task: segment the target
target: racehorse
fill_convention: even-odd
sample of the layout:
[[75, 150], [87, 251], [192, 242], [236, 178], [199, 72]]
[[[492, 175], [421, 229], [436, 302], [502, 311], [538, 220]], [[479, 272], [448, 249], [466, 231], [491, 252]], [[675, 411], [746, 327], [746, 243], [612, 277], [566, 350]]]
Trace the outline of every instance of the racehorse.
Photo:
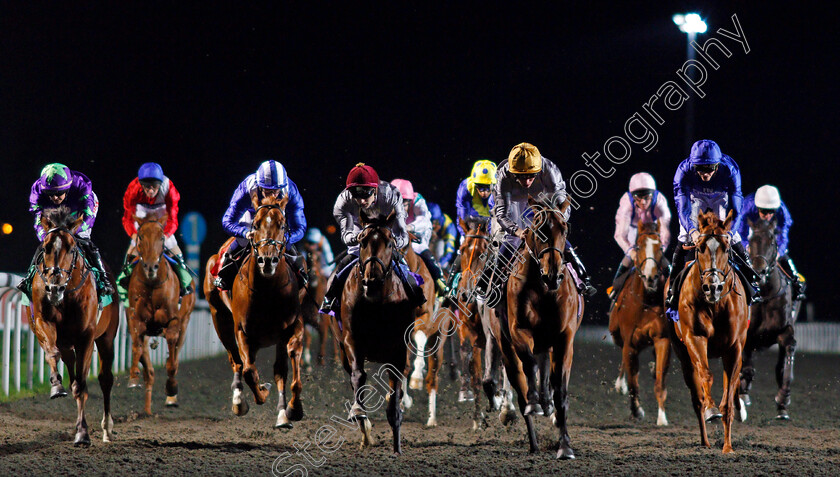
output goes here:
[[[491, 322], [497, 320], [495, 311], [492, 307], [477, 303], [475, 296], [476, 285], [488, 261], [489, 227], [490, 219], [483, 217], [468, 217], [466, 221], [461, 218], [460, 227], [467, 232], [459, 251], [462, 272], [458, 284], [458, 290], [451, 303], [450, 309], [458, 314], [458, 335], [460, 343], [461, 381], [461, 389], [459, 393], [459, 402], [476, 401], [472, 429], [477, 429], [483, 422], [483, 414], [479, 402], [475, 397], [482, 387], [489, 402], [488, 410], [501, 410], [500, 419], [505, 425], [517, 418], [511, 399], [512, 395], [511, 387], [505, 375], [500, 376], [501, 367], [501, 351], [491, 329]], [[500, 377], [504, 382], [503, 391], [497, 391]], [[484, 355], [484, 370], [482, 374], [482, 350]]]
[[665, 378], [669, 367], [671, 347], [666, 317], [664, 311], [663, 289], [666, 277], [663, 252], [659, 234], [659, 222], [639, 223], [635, 249], [634, 269], [630, 273], [610, 312], [609, 329], [616, 345], [622, 349], [622, 362], [619, 377], [616, 381], [616, 389], [626, 395], [629, 387], [631, 415], [639, 420], [645, 416], [639, 400], [639, 353], [652, 344], [656, 359], [655, 392], [658, 403], [657, 426], [669, 425], [664, 408], [667, 392], [665, 388]]
[[791, 280], [798, 277], [787, 277], [777, 264], [778, 248], [775, 236], [775, 225], [769, 221], [759, 220], [755, 222], [748, 222], [753, 234], [749, 237], [749, 248], [751, 259], [760, 278], [761, 302], [751, 306], [749, 326], [743, 353], [743, 364], [740, 383], [740, 397], [746, 405], [750, 405], [749, 391], [755, 372], [752, 361], [752, 352], [778, 343], [778, 359], [775, 371], [776, 379], [779, 389], [775, 399], [777, 407], [777, 419], [784, 420], [789, 419], [790, 389], [793, 378], [793, 369], [796, 341], [794, 335], [794, 324], [798, 315], [800, 302], [792, 300]]
[[164, 251], [164, 229], [167, 217], [156, 218], [141, 218], [134, 216], [137, 225], [137, 250], [139, 265], [132, 272], [128, 289], [128, 299], [127, 322], [132, 341], [132, 360], [130, 371], [129, 388], [141, 388], [140, 373], [138, 363], [142, 362], [144, 370], [143, 377], [145, 384], [145, 413], [151, 415], [151, 403], [154, 380], [154, 370], [150, 359], [148, 347], [149, 337], [164, 336], [168, 346], [166, 393], [165, 406], [178, 407], [178, 388], [176, 377], [179, 365], [178, 356], [185, 340], [187, 328], [196, 298], [194, 293], [179, 298], [180, 280]]
[[[532, 226], [526, 230], [522, 244], [528, 255], [522, 260], [515, 260], [506, 286], [507, 301], [496, 309], [501, 312], [496, 324], [499, 329], [496, 333], [502, 350], [505, 369], [511, 384], [517, 393], [520, 410], [525, 418], [531, 454], [539, 451], [533, 417], [551, 413], [551, 407], [557, 408], [551, 420], [559, 430], [559, 446], [556, 457], [560, 459], [574, 459], [567, 427], [568, 401], [568, 385], [573, 359], [573, 340], [582, 320], [583, 301], [578, 292], [571, 272], [563, 260], [569, 226], [565, 218], [570, 202], [566, 199], [559, 208], [528, 198], [529, 209], [533, 211]], [[538, 392], [537, 376], [541, 372], [541, 392]]]
[[[111, 391], [114, 380], [112, 369], [114, 354], [114, 341], [119, 323], [118, 296], [112, 295], [112, 303], [100, 310], [94, 278], [74, 237], [74, 233], [83, 223], [84, 216], [76, 217], [66, 206], [43, 212], [41, 224], [47, 232], [39, 248], [39, 257], [36, 261], [37, 273], [32, 284], [31, 324], [50, 368], [51, 399], [68, 396], [57, 369], [59, 358], [65, 363], [70, 378], [71, 390], [77, 404], [76, 432], [73, 446], [90, 446], [90, 440], [85, 414], [85, 407], [88, 395], [87, 380], [95, 343], [100, 359], [99, 383], [102, 390], [104, 411], [102, 420], [103, 442], [112, 442], [113, 420], [111, 414]], [[111, 273], [106, 270], [106, 279], [114, 283]]]
[[[336, 316], [332, 323], [334, 332], [340, 339], [343, 366], [350, 377], [354, 396], [348, 419], [357, 422], [363, 435], [362, 448], [375, 444], [370, 432], [371, 427], [365, 405], [370, 403], [373, 399], [365, 399], [371, 386], [366, 386], [367, 376], [364, 366], [366, 360], [385, 363], [374, 376], [380, 383], [387, 377], [389, 396], [386, 414], [393, 433], [393, 449], [396, 455], [401, 453], [400, 432], [402, 413], [399, 405], [405, 383], [404, 371], [408, 350], [405, 335], [414, 323], [416, 312], [416, 307], [405, 291], [403, 285], [394, 270], [396, 251], [393, 236], [389, 227], [395, 216], [393, 212], [386, 218], [369, 217], [362, 211], [359, 218], [363, 229], [357, 238], [360, 246], [359, 260], [352, 270], [344, 286], [341, 302], [340, 316]], [[377, 408], [385, 401], [379, 398]]]
[[[677, 320], [672, 322], [671, 329], [677, 339], [672, 339], [672, 345], [681, 362], [685, 381], [691, 394], [693, 406], [699, 422], [702, 446], [710, 447], [706, 429], [706, 423], [722, 417], [724, 430], [723, 454], [733, 452], [731, 441], [731, 426], [736, 410], [740, 411], [739, 420], [747, 419], [745, 405], [736, 397], [749, 318], [748, 304], [744, 287], [729, 261], [730, 231], [734, 215], [731, 210], [723, 222], [712, 210], [698, 213], [698, 230], [701, 236], [696, 244], [696, 259], [693, 265], [686, 269], [680, 292]], [[723, 363], [723, 393], [719, 411], [712, 400], [711, 389], [713, 378], [709, 368], [708, 359], [720, 357]]]
[[[318, 365], [324, 365], [326, 360], [327, 344], [329, 340], [330, 321], [329, 316], [319, 313], [319, 305], [323, 300], [326, 290], [327, 277], [324, 276], [321, 267], [322, 251], [314, 247], [306, 247], [305, 251], [306, 265], [308, 273], [308, 291], [311, 295], [304, 298], [301, 303], [305, 326], [304, 331], [304, 362], [309, 366], [309, 353], [312, 337], [307, 328], [310, 326], [318, 329], [319, 339], [319, 350], [317, 358]], [[332, 340], [334, 347], [334, 358], [336, 363], [340, 363], [340, 358], [337, 340]]]
[[[213, 255], [207, 263], [204, 289], [211, 311], [218, 336], [227, 350], [234, 375], [232, 386], [232, 411], [239, 416], [246, 414], [249, 408], [242, 396], [242, 377], [248, 385], [258, 406], [264, 404], [269, 394], [270, 384], [260, 382], [255, 362], [259, 348], [275, 345], [274, 379], [279, 393], [278, 412], [275, 428], [292, 428], [292, 422], [303, 418], [303, 409], [300, 397], [302, 386], [300, 372], [303, 335], [299, 289], [296, 277], [285, 258], [287, 226], [284, 211], [289, 197], [280, 198], [266, 197], [260, 202], [254, 193], [251, 202], [255, 211], [248, 246], [248, 256], [244, 258], [229, 295], [214, 286], [211, 272], [219, 256]], [[291, 398], [287, 404], [285, 396], [289, 360], [292, 366]]]

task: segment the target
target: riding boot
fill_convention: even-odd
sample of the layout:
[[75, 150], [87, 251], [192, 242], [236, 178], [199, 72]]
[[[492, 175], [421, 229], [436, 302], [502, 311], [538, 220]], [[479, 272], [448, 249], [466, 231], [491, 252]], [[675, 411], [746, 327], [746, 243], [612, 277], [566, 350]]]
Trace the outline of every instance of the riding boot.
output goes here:
[[621, 276], [631, 268], [626, 266], [622, 263], [620, 263], [613, 280], [613, 285], [610, 290], [609, 297], [612, 301], [615, 299], [620, 291], [621, 286], [623, 283], [620, 284], [618, 283]]
[[597, 289], [591, 285], [590, 280], [585, 268], [580, 259], [572, 247], [567, 245], [565, 252], [566, 260], [571, 263], [581, 282], [581, 284], [578, 288], [579, 293], [585, 296], [589, 297], [593, 296], [597, 293]]
[[247, 248], [244, 247], [231, 253], [230, 251], [224, 253], [222, 260], [222, 264], [219, 269], [217, 278], [214, 281], [214, 286], [222, 290], [226, 290], [230, 291], [242, 260], [246, 254]]
[[130, 279], [135, 265], [134, 261], [136, 257], [134, 255], [128, 254], [126, 257], [120, 273], [117, 279], [117, 291], [122, 302], [127, 306], [128, 292], [128, 288], [130, 283]]
[[115, 290], [113, 288], [108, 279], [101, 257], [98, 247], [89, 239], [84, 239], [77, 237], [77, 243], [81, 246], [87, 257], [97, 276], [98, 290], [101, 296], [107, 296], [113, 294]]
[[339, 300], [342, 294], [346, 280], [349, 275], [351, 267], [349, 266], [358, 258], [350, 254], [345, 254], [338, 262], [335, 267], [333, 273], [329, 278], [327, 284], [327, 289], [322, 303], [319, 312], [323, 314], [337, 314], [340, 310]]
[[405, 259], [404, 255], [400, 254], [396, 257], [395, 256], [393, 265], [404, 286], [404, 288], [409, 298], [414, 304], [416, 306], [421, 306], [427, 301], [421, 285], [417, 280], [416, 275], [412, 273]]
[[[299, 288], [305, 288], [308, 286], [309, 278], [306, 268], [303, 254], [298, 254], [296, 249], [294, 246], [290, 246], [285, 255], [286, 260], [297, 278]], [[318, 266], [316, 263], [314, 266]]]
[[792, 295], [794, 300], [804, 300], [806, 297], [805, 293], [806, 284], [803, 278], [798, 272], [794, 263], [788, 255], [781, 256], [778, 261], [780, 265], [784, 270], [792, 279]]
[[734, 243], [731, 248], [732, 252], [731, 256], [738, 269], [744, 276], [753, 290], [747, 290], [748, 298], [751, 303], [755, 303], [760, 301], [760, 292], [759, 277], [752, 267], [751, 261], [742, 243]]
[[37, 272], [37, 264], [40, 260], [43, 254], [43, 250], [39, 247], [34, 256], [26, 275], [16, 286], [17, 289], [24, 293], [25, 296], [31, 300], [32, 285], [34, 277]]
[[676, 293], [677, 289], [675, 285], [675, 281], [677, 277], [684, 268], [686, 259], [687, 251], [683, 248], [682, 244], [678, 243], [675, 249], [671, 265], [669, 276], [669, 286], [668, 295], [666, 301], [666, 307], [673, 310], [677, 308], [678, 293]]
[[447, 287], [442, 279], [443, 273], [433, 256], [431, 250], [427, 249], [418, 255], [420, 255], [427, 267], [431, 275], [435, 284], [436, 292], [441, 295], [445, 295], [448, 291]]
[[179, 292], [181, 297], [191, 294], [193, 292], [192, 283], [192, 274], [184, 259], [183, 254], [178, 254], [173, 256], [177, 263], [176, 273], [178, 274], [180, 283], [180, 288]]

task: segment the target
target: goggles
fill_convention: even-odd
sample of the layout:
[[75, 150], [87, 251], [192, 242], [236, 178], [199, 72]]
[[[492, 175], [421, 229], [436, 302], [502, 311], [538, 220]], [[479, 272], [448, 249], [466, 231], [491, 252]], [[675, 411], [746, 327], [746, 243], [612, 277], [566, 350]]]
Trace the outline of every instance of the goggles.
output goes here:
[[484, 192], [489, 192], [491, 188], [491, 186], [486, 184], [476, 184], [475, 187], [477, 191]]
[[758, 208], [759, 213], [766, 215], [773, 214], [777, 213], [776, 212], [776, 209], [760, 208]]
[[516, 179], [527, 180], [535, 178], [537, 175], [537, 173], [515, 173], [514, 176]]
[[637, 199], [645, 199], [651, 197], [653, 193], [653, 191], [649, 189], [640, 189], [632, 192], [632, 196]]
[[699, 173], [711, 173], [716, 171], [719, 165], [715, 164], [711, 164], [713, 165], [696, 165], [694, 166], [694, 170]]
[[365, 199], [370, 197], [374, 194], [375, 188], [373, 187], [357, 186], [350, 188], [350, 193], [353, 198], [361, 199]]

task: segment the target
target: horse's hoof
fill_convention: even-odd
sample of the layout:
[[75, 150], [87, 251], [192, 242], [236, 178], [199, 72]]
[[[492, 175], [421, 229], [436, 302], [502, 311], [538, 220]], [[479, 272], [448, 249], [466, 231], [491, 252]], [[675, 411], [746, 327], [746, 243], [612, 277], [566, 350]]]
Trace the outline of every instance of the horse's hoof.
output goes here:
[[743, 399], [739, 397], [739, 404], [736, 415], [736, 419], [740, 422], [745, 422], [747, 419], [747, 412], [746, 405], [743, 400]]
[[438, 424], [436, 419], [430, 417], [427, 422], [426, 425], [427, 428], [432, 428], [437, 427]]
[[775, 419], [780, 420], [786, 420], [784, 421], [790, 420], [789, 412], [785, 409], [781, 410], [780, 410], [775, 418]]
[[415, 390], [421, 390], [423, 382], [422, 379], [411, 377], [410, 381], [409, 382], [409, 388]]
[[561, 446], [558, 450], [556, 458], [562, 460], [570, 460], [575, 459], [574, 453], [571, 447], [565, 446]]
[[665, 412], [660, 408], [658, 412], [657, 425], [658, 426], [666, 426], [668, 425], [668, 421]]
[[285, 414], [289, 420], [294, 421], [301, 421], [304, 415], [302, 404], [298, 404], [295, 408], [290, 407], [285, 410]]
[[68, 394], [65, 389], [62, 385], [57, 385], [51, 387], [50, 399], [53, 399], [61, 397], [66, 397]]
[[715, 407], [707, 408], [704, 414], [704, 418], [706, 422], [711, 422], [715, 420], [719, 419], [723, 417], [721, 412]]
[[748, 394], [742, 394], [739, 396], [742, 401], [743, 401], [744, 405], [749, 406], [751, 406], [751, 400]]
[[527, 404], [524, 410], [523, 415], [528, 416], [543, 416], [544, 412], [540, 404], [536, 403], [537, 404]]
[[635, 407], [637, 408], [632, 408], [631, 411], [632, 415], [635, 419], [640, 420], [644, 419], [645, 415], [645, 413], [642, 407]]
[[91, 443], [88, 433], [77, 432], [73, 443], [74, 447], [89, 447]]
[[177, 398], [177, 394], [173, 396], [167, 396], [165, 402], [165, 406], [168, 407], [177, 407], [179, 406]]
[[129, 379], [128, 388], [131, 389], [136, 388], [140, 388], [142, 387], [142, 383], [140, 378], [131, 378]]
[[354, 403], [349, 413], [348, 421], [355, 422], [359, 419], [365, 419], [367, 418], [365, 410], [357, 403]]
[[544, 415], [548, 416], [552, 416], [555, 412], [555, 408], [553, 404], [549, 403], [543, 407], [544, 411]]
[[246, 415], [249, 411], [249, 406], [246, 401], [242, 400], [241, 403], [232, 405], [232, 411], [235, 415], [240, 417]]
[[290, 420], [287, 414], [287, 410], [281, 410], [278, 414], [277, 420], [275, 424], [275, 429], [292, 429], [293, 425]]
[[474, 393], [470, 390], [466, 390], [466, 391], [463, 390], [459, 392], [458, 398], [458, 402], [470, 402], [474, 401], [475, 397]]

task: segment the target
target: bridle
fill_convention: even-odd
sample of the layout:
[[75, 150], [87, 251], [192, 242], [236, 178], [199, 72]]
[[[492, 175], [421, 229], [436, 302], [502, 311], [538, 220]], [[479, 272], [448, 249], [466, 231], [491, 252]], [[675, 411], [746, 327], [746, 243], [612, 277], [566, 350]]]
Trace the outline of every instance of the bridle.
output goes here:
[[762, 283], [765, 283], [776, 269], [777, 266], [778, 252], [777, 242], [774, 233], [771, 245], [772, 251], [772, 255], [769, 259], [767, 255], [756, 254], [755, 256], [756, 260], [760, 259], [765, 263], [765, 268], [760, 272], [758, 274]]
[[[643, 270], [643, 265], [648, 261], [653, 261], [655, 266], [656, 274], [653, 278], [657, 279], [662, 276], [662, 270], [661, 265], [665, 257], [663, 252], [658, 260], [656, 258], [647, 256], [638, 263], [634, 263], [637, 273], [640, 278], [644, 279]], [[638, 238], [650, 236], [655, 236], [657, 240], [661, 243], [661, 236], [659, 232], [650, 232], [648, 233], [640, 234]], [[638, 244], [634, 247], [637, 251], [637, 258], [639, 249]]]
[[[530, 255], [538, 264], [543, 255], [552, 252], [558, 252], [561, 257], [561, 264], [564, 252], [565, 251], [553, 246], [547, 246], [536, 252], [534, 250], [527, 242], [523, 240], [523, 245], [524, 243]], [[556, 209], [543, 208], [539, 211], [561, 214], [561, 210]], [[536, 229], [531, 230], [531, 235], [535, 236], [535, 242], [548, 244], [548, 241], [542, 243], [536, 236]], [[566, 239], [568, 232], [568, 227], [564, 227], [562, 234], [563, 238]]]
[[[257, 241], [250, 239], [250, 245], [256, 256], [259, 247], [266, 246], [272, 246], [279, 256], [283, 256], [286, 244], [286, 236], [285, 232], [287, 228], [285, 221], [279, 230], [283, 233], [283, 240], [278, 240], [271, 238], [267, 238]], [[258, 212], [263, 209], [276, 209], [282, 212], [282, 210], [280, 206], [276, 204], [270, 204], [266, 205], [262, 205], [256, 208], [255, 217]], [[251, 225], [251, 231], [255, 231], [254, 224], [255, 220]]]
[[[156, 221], [148, 221], [140, 225], [137, 231], [137, 252], [139, 256], [139, 261], [145, 264], [146, 262], [143, 257], [139, 252], [139, 245], [142, 240], [142, 236], [140, 234], [140, 230], [147, 224], [152, 223], [160, 227], [162, 233], [165, 229], [164, 227], [160, 222]], [[169, 273], [166, 273], [166, 277], [161, 281], [155, 285], [154, 282], [147, 282], [143, 285], [153, 288], [158, 288], [162, 286], [169, 278]], [[162, 259], [167, 247], [162, 247], [161, 252], [157, 258], [154, 262], [160, 263]], [[141, 283], [143, 282], [141, 279]]]
[[[51, 267], [36, 267], [37, 272], [45, 284], [49, 283], [45, 274], [56, 274], [60, 275], [65, 274], [66, 278], [63, 283], [58, 284], [59, 288], [66, 289], [72, 277], [73, 272], [76, 268], [76, 263], [79, 257], [79, 248], [77, 244], [73, 244], [73, 255], [70, 268], [66, 269], [57, 266]], [[62, 231], [72, 235], [71, 231], [65, 227], [55, 227], [46, 232], [44, 236], [44, 240], [39, 248], [42, 254], [41, 263], [44, 264], [43, 257], [44, 252], [43, 243], [47, 241], [47, 237], [53, 233]], [[83, 286], [91, 270], [86, 266], [84, 266], [84, 272], [77, 286], [72, 289], [63, 292], [67, 294], [77, 291]]]
[[[712, 260], [712, 267], [701, 271], [701, 281], [706, 279], [704, 277], [719, 275], [722, 277], [722, 283], [726, 283], [727, 279], [732, 272], [732, 267], [727, 259], [726, 263], [727, 265], [725, 271], [717, 268], [714, 265], [714, 257]], [[725, 238], [728, 234], [700, 234], [699, 237], [714, 237]], [[730, 286], [730, 290], [720, 297], [721, 298], [733, 290]], [[725, 251], [728, 255], [728, 250]]]
[[[390, 263], [386, 265], [379, 257], [372, 255], [360, 263], [358, 268], [359, 276], [363, 277], [368, 265], [372, 263], [376, 263], [382, 268], [383, 272], [381, 279], [375, 280], [383, 282], [392, 272], [394, 260], [393, 259], [389, 261]], [[378, 228], [379, 226], [372, 224], [368, 224], [363, 229], [362, 233], [372, 229]], [[394, 239], [390, 239], [389, 244], [392, 250], [392, 254], [397, 250], [394, 244], [390, 243]]]

